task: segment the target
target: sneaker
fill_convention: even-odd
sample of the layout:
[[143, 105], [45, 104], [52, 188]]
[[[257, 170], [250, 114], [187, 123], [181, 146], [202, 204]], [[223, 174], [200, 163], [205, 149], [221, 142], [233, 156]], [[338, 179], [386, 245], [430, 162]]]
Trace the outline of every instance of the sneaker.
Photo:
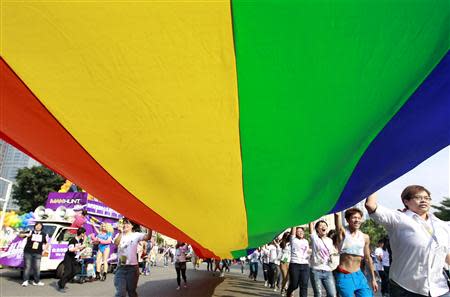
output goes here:
[[264, 287], [267, 287], [268, 286], [268, 282], [266, 281], [265, 280]]
[[35, 286], [44, 286], [45, 284], [43, 282], [39, 281], [38, 283], [34, 282], [32, 283], [34, 287]]
[[177, 286], [176, 290], [180, 290], [180, 286]]
[[29, 282], [28, 281], [24, 281], [22, 284], [23, 287], [27, 287], [29, 284]]
[[224, 273], [222, 273], [224, 272], [220, 273], [220, 277], [224, 277]]
[[276, 287], [272, 289], [274, 290], [272, 291], [277, 292], [278, 291]]
[[186, 288], [187, 288], [187, 284], [184, 284], [183, 287]]

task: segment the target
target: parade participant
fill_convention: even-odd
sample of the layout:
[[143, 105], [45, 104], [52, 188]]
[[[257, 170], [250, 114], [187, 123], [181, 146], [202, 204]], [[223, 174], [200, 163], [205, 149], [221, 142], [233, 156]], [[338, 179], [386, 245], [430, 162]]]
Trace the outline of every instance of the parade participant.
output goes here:
[[147, 253], [147, 241], [143, 240], [142, 240], [138, 243], [137, 252], [138, 266], [142, 269], [140, 274], [142, 275], [145, 274], [146, 270], [146, 263], [149, 255]]
[[94, 228], [97, 234], [93, 239], [94, 242], [98, 243], [98, 250], [96, 256], [96, 279], [103, 281], [105, 282], [108, 269], [108, 260], [110, 252], [110, 245], [112, 242], [112, 237], [113, 233], [109, 232], [108, 227], [106, 223], [102, 223], [99, 231], [95, 225]]
[[165, 246], [164, 248], [163, 255], [164, 262], [162, 263], [164, 263], [164, 267], [167, 267], [169, 262], [170, 252], [170, 248], [169, 246]]
[[332, 260], [333, 242], [327, 235], [328, 224], [323, 220], [318, 220], [313, 228], [313, 222], [309, 223], [309, 227], [312, 252], [310, 262], [311, 262], [310, 277], [315, 297], [321, 297], [321, 284], [325, 289], [327, 297], [336, 297], [336, 288], [333, 274], [332, 273]]
[[[376, 273], [378, 274], [381, 280], [381, 292], [383, 297], [387, 294], [388, 290], [388, 283], [389, 281], [388, 274], [385, 273], [383, 265], [384, 251], [383, 249], [384, 245], [384, 240], [380, 239], [377, 244], [377, 247], [374, 252], [375, 256], [375, 259], [374, 264]], [[387, 255], [387, 250], [386, 253]]]
[[377, 293], [378, 285], [375, 278], [375, 274], [372, 260], [370, 254], [370, 237], [359, 230], [361, 225], [363, 213], [359, 208], [350, 208], [345, 213], [345, 218], [348, 224], [348, 228], [343, 228], [340, 213], [335, 213], [335, 222], [337, 233], [337, 241], [339, 248], [340, 256], [340, 260], [336, 275], [336, 285], [340, 296], [345, 297], [354, 295], [364, 297], [369, 296], [373, 296], [372, 290], [369, 286], [366, 278], [361, 270], [361, 264], [364, 258], [368, 266], [371, 274], [373, 291]]
[[245, 268], [246, 257], [241, 257], [240, 256], [239, 261], [241, 268], [241, 272], [243, 275]]
[[250, 273], [249, 278], [254, 279], [255, 282], [257, 280], [258, 268], [258, 264], [260, 256], [260, 252], [259, 248], [257, 248], [249, 255], [250, 265]]
[[369, 196], [366, 201], [366, 206], [371, 218], [386, 228], [389, 236], [393, 261], [389, 272], [391, 296], [450, 296], [449, 288], [443, 270], [446, 263], [450, 264], [450, 233], [448, 225], [430, 213], [431, 197], [430, 191], [419, 185], [412, 185], [405, 188], [401, 194], [401, 198], [406, 210], [402, 212], [386, 208], [378, 204], [376, 194]]
[[71, 234], [76, 234], [77, 230], [82, 227], [83, 227], [87, 220], [87, 210], [83, 209], [83, 206], [79, 205], [76, 205], [73, 210], [74, 210], [75, 213], [74, 220], [71, 225], [70, 227], [75, 229], [70, 229], [69, 232]]
[[288, 280], [289, 274], [288, 274], [291, 255], [290, 240], [290, 232], [285, 232], [282, 237], [280, 244], [281, 251], [280, 266], [281, 275], [282, 279], [281, 284], [281, 295], [284, 296], [286, 292], [287, 288], [286, 285]]
[[27, 238], [26, 244], [24, 248], [24, 264], [23, 281], [22, 286], [26, 287], [29, 285], [30, 273], [32, 270], [34, 282], [32, 284], [36, 286], [42, 286], [45, 284], [40, 281], [40, 265], [42, 254], [47, 248], [47, 235], [42, 230], [43, 224], [38, 222], [34, 226], [33, 231], [26, 233], [20, 233], [18, 237]]
[[73, 277], [81, 271], [81, 266], [79, 262], [80, 252], [86, 247], [82, 244], [85, 238], [86, 231], [82, 226], [76, 230], [76, 236], [70, 239], [67, 252], [66, 253], [63, 262], [64, 267], [64, 271], [63, 275], [59, 281], [57, 282], [58, 290], [64, 291], [66, 283], [73, 279]]
[[289, 266], [289, 285], [287, 291], [287, 296], [291, 297], [293, 291], [300, 287], [299, 297], [306, 297], [307, 293], [309, 273], [309, 245], [308, 241], [304, 237], [304, 229], [301, 227], [292, 227], [290, 234], [291, 258]]
[[141, 240], [149, 240], [152, 235], [152, 230], [148, 229], [146, 233], [133, 232], [133, 224], [129, 219], [123, 218], [119, 224], [118, 229], [118, 233], [114, 239], [114, 244], [118, 246], [117, 254], [118, 260], [118, 266], [114, 278], [114, 285], [116, 289], [115, 297], [124, 297], [128, 294], [129, 297], [138, 297], [136, 290], [139, 277], [139, 271], [137, 255], [137, 249], [138, 245]]
[[268, 246], [266, 245], [264, 245], [261, 249], [260, 259], [262, 264], [264, 281], [264, 286], [267, 287], [269, 282], [268, 276], [269, 266], [269, 253]]
[[269, 263], [268, 274], [268, 279], [269, 285], [271, 289], [274, 289], [274, 291], [277, 291], [276, 284], [279, 275], [278, 274], [278, 270], [277, 268], [279, 264], [279, 256], [281, 253], [281, 249], [276, 239], [269, 244], [267, 248], [268, 252], [268, 259]]
[[221, 265], [221, 260], [219, 259], [214, 259], [215, 269], [214, 267], [213, 276], [217, 270], [220, 272], [219, 276], [222, 277], [224, 276], [223, 267]]
[[189, 249], [187, 244], [182, 242], [177, 242], [176, 247], [175, 245], [176, 250], [175, 255], [175, 266], [177, 277], [177, 285], [178, 283], [177, 290], [181, 289], [180, 288], [181, 282], [180, 273], [182, 277], [184, 282], [184, 288], [187, 288], [186, 269], [186, 259]]

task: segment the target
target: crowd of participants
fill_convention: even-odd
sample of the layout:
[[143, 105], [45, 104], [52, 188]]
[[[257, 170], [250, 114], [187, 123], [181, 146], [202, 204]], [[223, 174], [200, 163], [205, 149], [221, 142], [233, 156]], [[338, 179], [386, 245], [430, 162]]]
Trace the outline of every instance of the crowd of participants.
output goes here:
[[[264, 286], [269, 287], [283, 296], [293, 296], [293, 292], [298, 289], [300, 297], [307, 297], [309, 283], [316, 297], [321, 296], [363, 297], [372, 296], [379, 291], [383, 297], [390, 296], [408, 297], [431, 296], [450, 296], [449, 287], [448, 266], [450, 262], [450, 229], [447, 223], [440, 220], [429, 212], [431, 205], [431, 194], [424, 186], [413, 185], [406, 187], [400, 195], [405, 208], [401, 210], [392, 210], [378, 204], [376, 194], [369, 196], [364, 203], [371, 219], [383, 226], [387, 230], [388, 236], [376, 242], [376, 248], [372, 249], [369, 236], [360, 230], [363, 219], [363, 211], [357, 208], [351, 208], [345, 211], [344, 217], [347, 224], [343, 227], [341, 213], [334, 214], [336, 229], [330, 230], [325, 219], [310, 223], [308, 228], [294, 227], [269, 243], [252, 251], [248, 256], [240, 258], [241, 267], [249, 263], [249, 278], [256, 281], [261, 267], [264, 279]], [[309, 238], [304, 234], [309, 232]]]
[[[326, 221], [322, 220], [309, 223], [307, 230], [303, 227], [293, 227], [267, 244], [254, 250], [246, 257], [242, 257], [237, 261], [243, 274], [247, 264], [249, 268], [249, 278], [256, 281], [260, 270], [262, 270], [265, 286], [282, 295], [291, 297], [297, 289], [300, 297], [306, 297], [310, 283], [315, 297], [322, 296], [362, 297], [371, 296], [380, 289], [383, 297], [392, 296], [410, 297], [429, 296], [450, 297], [449, 287], [448, 266], [450, 262], [450, 230], [448, 225], [429, 212], [431, 204], [431, 193], [422, 186], [413, 185], [405, 188], [400, 197], [405, 207], [401, 210], [393, 210], [379, 205], [375, 193], [366, 199], [365, 205], [370, 217], [386, 228], [389, 237], [378, 241], [375, 249], [371, 251], [370, 237], [359, 229], [363, 220], [363, 212], [357, 208], [351, 208], [345, 211], [344, 215], [347, 225], [343, 226], [340, 212], [334, 215], [336, 229], [330, 230]], [[117, 245], [118, 264], [114, 274], [115, 296], [137, 296], [136, 290], [139, 275], [148, 275], [159, 259], [165, 267], [173, 263], [176, 272], [177, 290], [187, 286], [186, 268], [187, 262], [191, 261], [194, 269], [198, 269], [200, 260], [188, 244], [179, 241], [175, 246], [158, 246], [151, 241], [152, 230], [143, 233], [133, 231], [133, 222], [124, 218], [115, 237], [102, 226], [91, 239], [98, 243], [96, 279], [106, 280], [108, 258], [111, 244]], [[33, 231], [22, 236], [27, 238], [24, 254], [25, 262], [23, 286], [27, 286], [32, 272], [34, 280], [33, 285], [44, 285], [40, 280], [39, 269], [40, 256], [46, 245], [46, 236], [42, 232], [42, 224], [37, 223]], [[68, 250], [64, 258], [64, 274], [58, 282], [59, 290], [64, 291], [66, 285], [80, 270], [78, 259], [80, 254], [85, 247], [86, 230], [80, 226], [76, 232], [76, 236], [70, 240]], [[207, 270], [222, 277], [229, 270], [233, 260], [223, 259], [203, 259], [207, 264]], [[306, 230], [310, 237], [305, 236]]]

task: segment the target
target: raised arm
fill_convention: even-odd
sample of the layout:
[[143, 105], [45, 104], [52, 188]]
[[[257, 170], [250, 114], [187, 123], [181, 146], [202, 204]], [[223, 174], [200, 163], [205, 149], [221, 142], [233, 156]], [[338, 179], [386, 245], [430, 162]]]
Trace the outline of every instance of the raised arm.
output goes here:
[[345, 234], [342, 224], [341, 214], [342, 213], [338, 212], [334, 214], [335, 224], [337, 235], [336, 245], [339, 246], [343, 240], [344, 238], [344, 232]]
[[309, 233], [312, 234], [313, 234], [313, 233], [315, 230], [313, 224], [313, 222], [310, 222], [308, 225], [309, 229]]
[[371, 195], [366, 199], [365, 206], [369, 214], [370, 214], [376, 211], [377, 207], [377, 197], [375, 193]]
[[291, 236], [295, 237], [296, 235], [296, 231], [297, 227], [292, 227], [291, 229], [290, 236], [293, 237]]
[[118, 231], [119, 233], [117, 235], [114, 240], [114, 244], [117, 246], [119, 246], [122, 236], [123, 229], [123, 225], [119, 224], [118, 227]]
[[374, 267], [370, 252], [370, 237], [366, 234], [364, 234], [365, 241], [364, 252], [364, 257], [366, 262], [369, 267], [370, 273], [371, 274], [373, 291], [376, 292], [378, 291], [378, 285], [376, 280]]
[[146, 241], [151, 239], [152, 235], [152, 231], [153, 233], [152, 229], [147, 229], [147, 232], [143, 239], [144, 240]]

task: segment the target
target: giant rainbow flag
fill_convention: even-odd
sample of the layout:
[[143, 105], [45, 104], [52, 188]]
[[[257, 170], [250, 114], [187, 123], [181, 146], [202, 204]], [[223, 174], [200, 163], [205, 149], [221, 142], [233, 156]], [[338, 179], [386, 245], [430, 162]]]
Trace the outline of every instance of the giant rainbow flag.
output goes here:
[[118, 211], [142, 224], [194, 245], [202, 256], [230, 257], [269, 241], [284, 228], [313, 220], [324, 214], [346, 208], [413, 168], [430, 156], [450, 144], [450, 4], [448, 0], [334, 0], [326, 1], [286, 0], [144, 1], [0, 0], [0, 117], [0, 137], [9, 142], [74, 182]]

